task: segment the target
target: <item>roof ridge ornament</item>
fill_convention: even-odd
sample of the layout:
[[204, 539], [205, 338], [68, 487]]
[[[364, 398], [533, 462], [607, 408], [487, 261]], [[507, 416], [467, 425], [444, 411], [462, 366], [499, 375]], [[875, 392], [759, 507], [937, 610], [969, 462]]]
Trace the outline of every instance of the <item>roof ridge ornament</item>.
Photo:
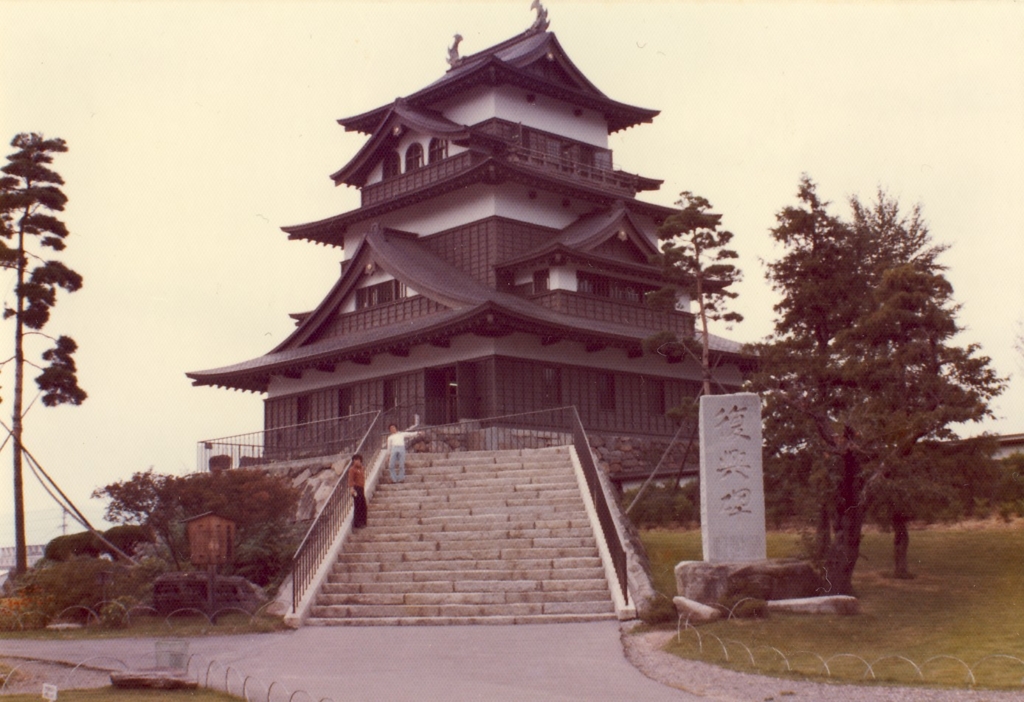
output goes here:
[[548, 11], [543, 6], [539, 0], [533, 0], [529, 9], [537, 11], [537, 16], [532, 24], [526, 31], [527, 34], [533, 34], [546, 31], [549, 26], [550, 22], [548, 18]]
[[464, 58], [460, 56], [458, 47], [463, 38], [460, 34], [456, 33], [453, 38], [454, 40], [452, 45], [448, 50], [447, 62], [451, 68], [456, 68], [463, 62]]

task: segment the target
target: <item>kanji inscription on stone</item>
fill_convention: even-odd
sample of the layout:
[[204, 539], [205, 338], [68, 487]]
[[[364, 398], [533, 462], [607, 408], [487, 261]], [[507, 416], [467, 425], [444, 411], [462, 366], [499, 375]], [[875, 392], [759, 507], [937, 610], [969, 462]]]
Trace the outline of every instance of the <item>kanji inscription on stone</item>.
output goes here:
[[759, 397], [751, 393], [700, 397], [699, 437], [700, 441], [700, 481], [703, 554], [705, 561], [749, 561], [766, 559], [764, 497], [762, 455], [761, 409]]

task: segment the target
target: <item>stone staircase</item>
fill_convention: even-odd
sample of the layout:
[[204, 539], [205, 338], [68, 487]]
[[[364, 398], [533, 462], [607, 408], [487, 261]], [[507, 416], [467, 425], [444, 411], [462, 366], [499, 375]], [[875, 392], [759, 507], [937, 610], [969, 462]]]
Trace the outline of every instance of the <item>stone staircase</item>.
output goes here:
[[369, 507], [369, 526], [351, 535], [315, 601], [307, 625], [434, 624], [561, 622], [615, 618], [615, 612], [594, 536], [579, 491], [567, 447], [532, 450], [408, 455], [406, 482], [389, 485], [385, 473]]

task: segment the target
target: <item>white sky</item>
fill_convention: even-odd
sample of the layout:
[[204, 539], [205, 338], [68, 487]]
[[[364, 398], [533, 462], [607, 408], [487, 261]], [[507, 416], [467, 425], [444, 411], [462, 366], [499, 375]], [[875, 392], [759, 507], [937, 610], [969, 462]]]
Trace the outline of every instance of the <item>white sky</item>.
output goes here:
[[[462, 54], [473, 53], [524, 30], [533, 20], [528, 1], [477, 3], [411, 2], [69, 2], [0, 0], [0, 141], [27, 130], [67, 140], [70, 150], [55, 162], [70, 200], [63, 217], [72, 233], [63, 260], [85, 277], [83, 290], [60, 298], [47, 331], [77, 339], [80, 382], [90, 397], [80, 408], [32, 408], [26, 419], [25, 444], [79, 505], [96, 518], [104, 505], [87, 497], [93, 489], [148, 467], [175, 474], [194, 469], [196, 441], [261, 429], [261, 396], [192, 386], [183, 373], [241, 361], [265, 353], [293, 328], [287, 313], [312, 309], [336, 278], [341, 252], [287, 239], [280, 226], [311, 221], [357, 207], [358, 191], [334, 186], [327, 176], [353, 156], [365, 137], [346, 133], [334, 120], [375, 108], [441, 77], [453, 33], [463, 34]], [[1024, 371], [1011, 340], [1024, 309], [1021, 251], [1024, 215], [1024, 2], [814, 4], [802, 3], [569, 2], [550, 0], [551, 29], [579, 68], [613, 99], [663, 111], [654, 122], [614, 135], [616, 166], [666, 181], [643, 199], [671, 206], [682, 189], [707, 196], [733, 233], [746, 277], [736, 307], [748, 319], [727, 335], [748, 342], [771, 331], [773, 297], [759, 260], [777, 256], [767, 236], [777, 210], [794, 202], [798, 178], [807, 171], [840, 215], [852, 193], [868, 199], [881, 184], [909, 207], [920, 201], [936, 241], [953, 245], [944, 260], [962, 308], [963, 340], [979, 342], [1003, 375]], [[41, 543], [60, 533], [60, 514], [27, 475], [30, 543]], [[1024, 389], [1016, 377], [993, 408], [1000, 419], [965, 431], [1024, 432]], [[0, 488], [0, 546], [14, 543], [11, 491]], [[12, 367], [0, 369], [0, 415], [9, 414]], [[10, 450], [0, 453], [0, 484], [10, 486]], [[10, 325], [0, 328], [0, 359], [11, 356]], [[12, 281], [2, 280], [0, 291], [10, 301]]]

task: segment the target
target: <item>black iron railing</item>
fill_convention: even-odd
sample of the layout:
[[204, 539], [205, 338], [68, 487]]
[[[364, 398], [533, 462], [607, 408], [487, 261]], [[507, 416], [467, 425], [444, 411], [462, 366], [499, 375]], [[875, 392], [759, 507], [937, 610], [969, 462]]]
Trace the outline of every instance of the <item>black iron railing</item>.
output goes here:
[[[294, 612], [313, 580], [345, 520], [351, 507], [352, 501], [347, 485], [348, 479], [348, 467], [346, 467], [323, 507], [312, 523], [292, 559], [292, 607]], [[363, 455], [365, 466], [372, 466], [381, 447], [381, 440], [385, 432], [385, 415], [378, 411], [365, 430], [361, 439], [353, 448], [352, 454], [359, 453]]]
[[197, 451], [197, 469], [201, 472], [211, 469], [241, 467], [264, 464], [278, 461], [334, 455], [353, 451], [356, 444], [365, 433], [367, 427], [374, 419], [377, 413], [366, 412], [342, 417], [288, 426], [198, 442]]
[[624, 603], [628, 601], [628, 581], [626, 552], [609, 505], [609, 498], [599, 477], [588, 438], [576, 408], [572, 406], [572, 429], [573, 441], [592, 499], [616, 575]]

